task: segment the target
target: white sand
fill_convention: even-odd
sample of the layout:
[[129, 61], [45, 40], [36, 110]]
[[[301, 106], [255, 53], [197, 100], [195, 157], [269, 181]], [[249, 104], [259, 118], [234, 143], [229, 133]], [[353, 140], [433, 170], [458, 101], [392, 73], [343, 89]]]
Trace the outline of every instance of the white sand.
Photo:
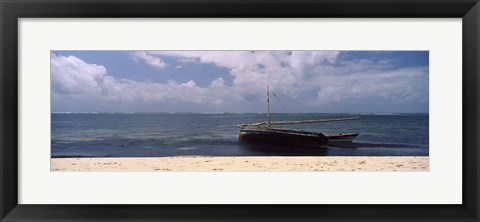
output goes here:
[[278, 171], [282, 172], [299, 171], [429, 171], [429, 157], [336, 157], [329, 156], [327, 157], [293, 157], [289, 156], [259, 157], [216, 157], [189, 156], [185, 157], [159, 157], [137, 158], [51, 158], [51, 171], [145, 171], [185, 171], [189, 172], [198, 171], [208, 172], [227, 171], [235, 171], [239, 172], [246, 171]]

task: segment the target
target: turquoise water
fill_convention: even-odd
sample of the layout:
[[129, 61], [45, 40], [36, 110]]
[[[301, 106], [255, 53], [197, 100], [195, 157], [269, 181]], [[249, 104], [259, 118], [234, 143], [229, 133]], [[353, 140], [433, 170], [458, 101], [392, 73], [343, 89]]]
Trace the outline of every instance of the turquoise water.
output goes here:
[[356, 156], [412, 156], [416, 155], [429, 156], [429, 119], [428, 114], [272, 114], [272, 121], [298, 120], [340, 118], [358, 116], [360, 120], [312, 124], [291, 125], [287, 127], [292, 128], [326, 133], [349, 132], [360, 132], [359, 136], [354, 140], [355, 148], [336, 147], [330, 146], [317, 150], [306, 150], [290, 147], [293, 152], [245, 146], [238, 142], [239, 124], [265, 121], [265, 114], [198, 114], [136, 113], [132, 114], [116, 113], [83, 114], [75, 113], [53, 113], [51, 125], [51, 157], [76, 156], [102, 157], [115, 156], [119, 157], [200, 155], [215, 156], [299, 155]]

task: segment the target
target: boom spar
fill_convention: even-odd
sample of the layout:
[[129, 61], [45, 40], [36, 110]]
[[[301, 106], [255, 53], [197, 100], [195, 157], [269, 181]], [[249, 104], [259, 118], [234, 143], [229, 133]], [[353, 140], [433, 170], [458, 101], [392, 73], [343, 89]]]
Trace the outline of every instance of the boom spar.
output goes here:
[[329, 119], [309, 120], [289, 121], [273, 121], [263, 122], [248, 124], [243, 124], [239, 126], [252, 126], [271, 125], [276, 125], [295, 124], [314, 123], [330, 122], [339, 121], [356, 120], [360, 118], [358, 117], [348, 117], [350, 118], [345, 118]]

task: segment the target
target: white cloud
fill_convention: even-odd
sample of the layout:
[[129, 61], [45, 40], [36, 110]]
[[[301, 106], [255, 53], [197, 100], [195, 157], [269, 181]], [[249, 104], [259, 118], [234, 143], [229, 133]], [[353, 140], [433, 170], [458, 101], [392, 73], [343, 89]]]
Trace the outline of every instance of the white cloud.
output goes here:
[[[120, 79], [108, 74], [103, 66], [87, 63], [75, 57], [52, 56], [52, 80], [54, 92], [72, 97], [94, 98], [99, 101], [115, 103], [133, 103], [141, 101], [145, 103], [162, 103], [209, 104], [222, 110], [237, 104], [254, 105], [259, 110], [263, 109], [265, 90], [267, 83], [279, 95], [303, 102], [304, 106], [317, 111], [336, 104], [360, 103], [366, 101], [387, 106], [394, 103], [403, 104], [428, 104], [428, 67], [409, 67], [397, 68], [390, 60], [381, 60], [377, 61], [364, 59], [348, 60], [339, 59], [337, 51], [234, 51], [151, 51], [145, 52], [140, 51], [132, 53], [133, 58], [155, 67], [165, 67], [162, 57], [169, 56], [186, 66], [190, 63], [206, 63], [229, 69], [233, 84], [227, 87], [224, 77], [215, 79], [206, 87], [199, 87], [194, 79], [181, 83], [171, 80], [166, 83], [139, 82], [125, 79]], [[304, 99], [305, 94], [310, 98]]]
[[167, 66], [167, 65], [161, 58], [154, 56], [150, 55], [150, 53], [146, 51], [136, 51], [132, 53], [132, 55], [136, 62], [137, 61], [141, 61], [145, 63], [150, 66], [157, 68], [163, 68]]
[[424, 67], [401, 69], [395, 69], [388, 60], [373, 61], [365, 59], [360, 59], [352, 61], [337, 61], [339, 51], [295, 51], [291, 52], [281, 51], [259, 51], [255, 52], [249, 51], [150, 51], [151, 55], [175, 57], [187, 62], [211, 63], [221, 67], [230, 68], [230, 73], [234, 78], [234, 84], [233, 89], [249, 98], [253, 92], [261, 97], [264, 95], [265, 87], [268, 84], [279, 93], [295, 97], [305, 91], [318, 90], [318, 98], [310, 102], [311, 105], [324, 104], [330, 102], [340, 102], [353, 98], [359, 99], [376, 96], [389, 100], [428, 100], [428, 89], [421, 88], [428, 85], [428, 70]]
[[[79, 100], [94, 102], [121, 103], [132, 103], [140, 101], [149, 102], [179, 101], [196, 103], [217, 104], [221, 103], [229, 93], [223, 86], [223, 79], [220, 78], [213, 81], [211, 87], [203, 88], [197, 86], [195, 81], [191, 80], [184, 83], [178, 83], [172, 80], [165, 83], [137, 82], [132, 80], [117, 78], [107, 74], [106, 69], [102, 66], [87, 63], [73, 56], [66, 57], [53, 55], [51, 59], [52, 91], [57, 97], [61, 96]], [[219, 94], [218, 90], [226, 90]]]
[[259, 95], [259, 97], [264, 95], [265, 87], [268, 83], [273, 88], [287, 95], [294, 96], [311, 84], [304, 85], [304, 82], [308, 82], [309, 77], [316, 75], [312, 70], [320, 67], [324, 64], [331, 64], [335, 62], [339, 51], [325, 51], [321, 52], [309, 51], [295, 52], [279, 51], [150, 51], [150, 55], [163, 56], [168, 56], [177, 58], [181, 61], [187, 63], [195, 62], [202, 63], [209, 63], [220, 67], [224, 67], [230, 69], [230, 73], [234, 78], [234, 86], [237, 90], [248, 94], [255, 93]]
[[[366, 98], [376, 98], [385, 101], [400, 103], [428, 103], [428, 69], [425, 67], [417, 67], [413, 68], [403, 68], [392, 70], [384, 70], [368, 69], [359, 71], [339, 78], [338, 76], [322, 76], [324, 81], [318, 84], [320, 88], [317, 98], [310, 104], [319, 105], [324, 105], [333, 102], [338, 103], [347, 100], [352, 100]], [[340, 81], [337, 83], [333, 82]]]
[[220, 77], [221, 78], [218, 78], [212, 81], [210, 85], [210, 88], [214, 89], [218, 89], [225, 88], [225, 83], [224, 79]]
[[76, 94], [80, 94], [90, 92], [101, 93], [103, 86], [103, 79], [107, 72], [105, 67], [98, 65], [85, 63], [84, 61], [73, 56], [68, 56], [68, 57], [52, 55], [51, 62], [51, 71], [52, 87], [57, 93]]

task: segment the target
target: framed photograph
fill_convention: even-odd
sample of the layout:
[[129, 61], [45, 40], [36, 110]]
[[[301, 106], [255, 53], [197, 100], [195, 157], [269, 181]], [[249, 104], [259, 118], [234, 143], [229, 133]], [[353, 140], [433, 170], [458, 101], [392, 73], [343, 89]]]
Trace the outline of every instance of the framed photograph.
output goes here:
[[1, 44], [1, 194], [0, 213], [2, 221], [179, 220], [279, 220], [357, 221], [372, 220], [399, 221], [478, 221], [478, 189], [479, 159], [478, 148], [479, 20], [480, 6], [478, 1], [321, 1], [161, 1], [39, 1], [1, 1]]

